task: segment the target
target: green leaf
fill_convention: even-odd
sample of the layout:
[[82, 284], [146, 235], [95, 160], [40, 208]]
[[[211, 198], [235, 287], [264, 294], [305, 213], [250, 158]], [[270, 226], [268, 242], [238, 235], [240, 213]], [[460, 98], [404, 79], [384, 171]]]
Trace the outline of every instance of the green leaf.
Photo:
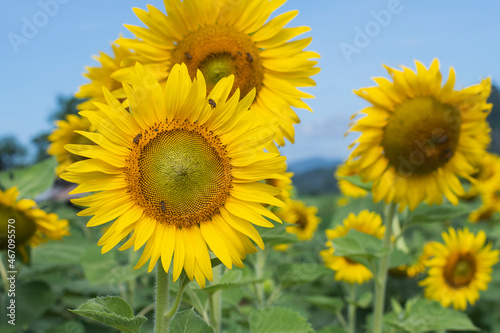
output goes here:
[[60, 333], [64, 332], [79, 333], [84, 333], [86, 332], [85, 327], [82, 323], [75, 320], [73, 321], [67, 321], [63, 323], [56, 326], [54, 326], [50, 328], [46, 331], [43, 333]]
[[383, 242], [376, 237], [353, 229], [351, 229], [345, 236], [338, 238], [332, 240], [333, 246], [335, 250], [335, 255], [347, 257], [354, 261], [364, 264], [369, 269], [371, 269], [372, 260], [384, 254], [382, 251], [383, 246]]
[[208, 325], [205, 321], [194, 312], [193, 307], [189, 310], [183, 311], [177, 313], [171, 322], [169, 332], [176, 333], [190, 333], [194, 332], [199, 333], [213, 333], [214, 331], [212, 327]]
[[272, 307], [253, 311], [249, 317], [250, 329], [250, 333], [274, 333], [278, 332], [297, 333], [309, 333], [314, 332], [311, 326], [307, 321], [308, 320], [297, 313], [289, 309], [285, 308]]
[[464, 313], [450, 309], [445, 308], [438, 302], [416, 297], [407, 301], [405, 306], [404, 313], [397, 302], [392, 302], [395, 311], [384, 316], [384, 323], [403, 332], [414, 333], [422, 333], [430, 331], [448, 330], [467, 331], [476, 331], [478, 330], [471, 321]]
[[360, 176], [358, 175], [351, 175], [353, 176], [340, 177], [340, 178], [345, 180], [356, 186], [366, 190], [371, 192], [372, 184], [371, 182], [366, 183], [362, 181]]
[[425, 204], [421, 204], [410, 214], [408, 222], [413, 224], [420, 223], [424, 223], [441, 222], [449, 220], [469, 214], [474, 208], [472, 206], [464, 204], [460, 204], [456, 206], [449, 204], [436, 205], [430, 206]]
[[305, 301], [319, 308], [321, 308], [328, 311], [332, 313], [337, 313], [341, 311], [344, 307], [344, 303], [342, 299], [338, 297], [329, 297], [320, 295], [316, 295], [314, 296], [307, 297], [306, 296]]
[[226, 272], [222, 277], [219, 283], [208, 286], [203, 289], [205, 292], [212, 293], [218, 290], [228, 289], [245, 285], [262, 282], [266, 280], [269, 276], [265, 276], [259, 279], [251, 278], [242, 278], [242, 273], [240, 269], [235, 269]]
[[393, 268], [398, 267], [402, 265], [406, 265], [412, 263], [413, 259], [411, 255], [408, 253], [404, 252], [399, 249], [395, 248], [394, 247], [391, 253], [389, 264], [389, 268]]
[[331, 272], [332, 271], [321, 265], [314, 263], [288, 263], [279, 266], [278, 272], [278, 277], [281, 283], [285, 286], [289, 286], [296, 285], [313, 281], [317, 279], [323, 275]]
[[20, 198], [33, 198], [51, 188], [55, 180], [55, 170], [57, 163], [55, 158], [48, 158], [43, 161], [31, 166], [24, 168], [7, 170], [0, 173], [0, 185], [6, 189], [16, 186], [20, 193]]
[[368, 291], [364, 293], [356, 300], [356, 305], [360, 308], [367, 308], [372, 305], [373, 295], [373, 293], [369, 291]]
[[76, 264], [80, 263], [81, 256], [85, 251], [87, 244], [83, 236], [76, 232], [71, 234], [71, 235], [64, 237], [59, 241], [54, 241], [45, 243], [32, 249], [33, 259], [32, 257], [33, 262], [59, 265]]
[[340, 327], [328, 326], [326, 327], [324, 327], [319, 331], [316, 333], [349, 333], [344, 329]]
[[50, 287], [47, 283], [40, 281], [33, 281], [26, 283], [19, 283], [16, 288], [16, 325], [20, 326], [23, 324], [29, 323], [38, 318], [48, 309], [50, 308], [55, 301], [55, 297]]
[[116, 296], [94, 298], [88, 301], [75, 310], [68, 310], [74, 313], [94, 320], [109, 326], [123, 331], [127, 333], [138, 333], [141, 327], [147, 320], [147, 318], [143, 316], [134, 316], [133, 310], [127, 302], [121, 298]]
[[274, 222], [276, 227], [272, 228], [256, 227], [264, 242], [266, 246], [272, 246], [278, 244], [284, 244], [295, 243], [298, 241], [296, 235], [286, 232], [286, 223], [281, 224], [277, 224]]

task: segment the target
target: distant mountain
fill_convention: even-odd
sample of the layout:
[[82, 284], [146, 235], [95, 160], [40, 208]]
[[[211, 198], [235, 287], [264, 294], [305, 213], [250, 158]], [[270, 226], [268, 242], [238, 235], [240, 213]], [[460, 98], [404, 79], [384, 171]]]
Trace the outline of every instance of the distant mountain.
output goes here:
[[310, 195], [316, 195], [328, 193], [338, 193], [337, 181], [334, 178], [334, 172], [337, 166], [342, 161], [317, 157], [290, 164], [288, 169], [295, 173], [292, 179], [299, 196]]
[[330, 168], [335, 166], [342, 162], [341, 160], [335, 159], [329, 159], [321, 157], [316, 157], [304, 160], [288, 164], [288, 170], [295, 173], [297, 175], [317, 169], [321, 169]]

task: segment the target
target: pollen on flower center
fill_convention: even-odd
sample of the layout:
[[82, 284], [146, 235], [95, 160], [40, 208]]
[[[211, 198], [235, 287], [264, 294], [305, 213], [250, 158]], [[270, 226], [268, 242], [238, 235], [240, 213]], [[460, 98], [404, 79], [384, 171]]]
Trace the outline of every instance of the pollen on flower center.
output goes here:
[[402, 102], [389, 117], [384, 132], [382, 143], [385, 155], [398, 172], [410, 174], [427, 174], [445, 165], [454, 155], [457, 148], [460, 135], [461, 117], [458, 109], [450, 105], [444, 104], [431, 97], [422, 97]]
[[444, 278], [447, 283], [452, 287], [459, 287], [468, 285], [474, 276], [476, 270], [476, 266], [474, 258], [470, 254], [466, 253], [467, 254], [460, 255], [455, 258], [451, 258], [444, 269]]
[[134, 200], [143, 207], [146, 213], [151, 217], [162, 223], [172, 223], [179, 227], [189, 227], [210, 219], [223, 206], [231, 188], [231, 168], [225, 147], [220, 142], [219, 138], [205, 128], [188, 122], [181, 123], [174, 121], [169, 123], [164, 123], [150, 128], [134, 138], [126, 175], [129, 186], [129, 190]]
[[172, 53], [172, 65], [178, 63], [186, 63], [190, 76], [194, 78], [198, 69], [202, 71], [206, 80], [208, 93], [212, 90], [216, 83], [223, 77], [233, 74], [235, 77], [234, 85], [231, 92], [232, 93], [239, 87], [242, 96], [246, 96], [249, 91], [255, 87], [258, 91], [262, 84], [264, 78], [262, 62], [259, 56], [259, 50], [249, 36], [230, 27], [226, 26], [204, 26], [195, 31], [189, 33], [178, 43], [175, 49]]

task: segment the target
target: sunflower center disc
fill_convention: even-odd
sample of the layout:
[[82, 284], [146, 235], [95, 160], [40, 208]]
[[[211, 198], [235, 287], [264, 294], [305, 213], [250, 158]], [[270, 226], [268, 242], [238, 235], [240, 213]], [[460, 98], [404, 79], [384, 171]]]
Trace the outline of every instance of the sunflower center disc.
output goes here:
[[176, 128], [164, 128], [173, 126], [164, 125], [142, 133], [131, 153], [130, 166], [127, 173], [130, 192], [135, 201], [144, 208], [147, 214], [158, 221], [166, 223], [172, 223], [180, 227], [188, 227], [210, 219], [213, 214], [217, 213], [227, 198], [231, 184], [231, 178], [229, 161], [224, 147], [216, 136], [199, 127], [186, 123]]
[[444, 277], [449, 286], [455, 287], [459, 287], [463, 286], [468, 285], [474, 276], [475, 272], [475, 261], [473, 257], [469, 254], [464, 254], [451, 259], [444, 269]]
[[262, 84], [264, 76], [262, 62], [259, 56], [259, 50], [249, 36], [230, 27], [212, 26], [201, 27], [196, 31], [191, 32], [180, 41], [172, 53], [172, 65], [178, 63], [185, 63], [192, 78], [196, 76], [197, 69], [201, 70], [207, 82], [207, 92], [209, 93], [220, 79], [231, 74], [235, 75], [235, 81], [231, 94], [239, 87], [242, 97], [255, 87], [258, 91]]
[[36, 229], [36, 225], [31, 218], [27, 217], [22, 213], [11, 207], [5, 206], [0, 203], [0, 250], [7, 249], [8, 245], [8, 220], [13, 218], [16, 222], [12, 225], [15, 227], [15, 243], [17, 247], [23, 244], [35, 233]]
[[431, 97], [422, 97], [402, 102], [391, 115], [385, 128], [382, 143], [385, 155], [401, 176], [408, 176], [415, 174], [421, 175], [430, 173], [445, 165], [453, 156], [457, 148], [460, 135], [461, 118], [459, 110], [450, 105], [444, 104]]

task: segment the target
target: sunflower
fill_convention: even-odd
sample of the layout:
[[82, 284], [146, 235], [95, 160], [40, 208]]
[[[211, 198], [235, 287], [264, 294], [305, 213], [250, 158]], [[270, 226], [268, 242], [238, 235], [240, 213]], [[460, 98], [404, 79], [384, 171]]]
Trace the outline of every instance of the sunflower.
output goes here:
[[135, 8], [135, 13], [148, 28], [125, 25], [138, 39], [121, 38], [116, 42], [122, 46], [128, 48], [135, 53], [127, 60], [130, 67], [116, 71], [113, 75], [113, 79], [129, 82], [132, 66], [137, 60], [154, 71], [158, 80], [164, 80], [175, 64], [186, 63], [192, 79], [200, 69], [204, 75], [209, 93], [221, 78], [232, 74], [236, 78], [232, 92], [239, 88], [242, 97], [255, 87], [257, 92], [255, 100], [251, 108], [254, 113], [266, 115], [279, 125], [274, 141], [283, 147], [285, 138], [294, 143], [294, 125], [300, 121], [292, 107], [313, 110], [301, 99], [314, 97], [296, 88], [314, 86], [315, 82], [309, 77], [319, 72], [319, 68], [313, 67], [318, 63], [308, 59], [320, 57], [317, 53], [303, 50], [310, 44], [312, 38], [307, 38], [289, 41], [311, 29], [307, 27], [284, 28], [298, 13], [298, 11], [287, 12], [269, 20], [270, 15], [286, 1], [281, 0], [275, 1], [262, 0], [222, 1], [190, 0], [164, 0], [166, 15], [153, 6], [148, 5], [148, 11]]
[[75, 144], [80, 144], [93, 143], [85, 137], [74, 131], [89, 131], [91, 127], [90, 123], [86, 118], [71, 114], [66, 116], [66, 120], [60, 120], [55, 123], [57, 128], [49, 135], [48, 139], [51, 143], [47, 150], [48, 154], [55, 156], [57, 160], [58, 164], [56, 171], [57, 174], [61, 174], [68, 165], [77, 161], [85, 159], [81, 156], [73, 154], [64, 149], [64, 145], [72, 143]]
[[475, 178], [475, 181], [472, 187], [472, 191], [480, 195], [482, 202], [481, 206], [469, 215], [469, 221], [474, 222], [482, 220], [488, 220], [492, 218], [494, 214], [500, 212], [500, 157], [492, 154], [487, 154], [483, 160], [479, 167], [479, 172]]
[[442, 236], [445, 244], [437, 243], [434, 246], [434, 258], [430, 260], [428, 264], [429, 268], [428, 277], [419, 284], [425, 287], [424, 293], [427, 298], [439, 301], [443, 306], [447, 307], [451, 305], [456, 309], [465, 310], [468, 302], [473, 306], [475, 302], [479, 297], [479, 291], [483, 291], [487, 289], [487, 285], [491, 278], [492, 266], [498, 262], [499, 254], [499, 250], [491, 250], [491, 244], [485, 245], [486, 240], [486, 236], [484, 232], [480, 230], [476, 236], [466, 228], [456, 231], [450, 227], [448, 233], [443, 232]]
[[409, 277], [414, 277], [426, 271], [429, 260], [433, 257], [434, 251], [433, 252], [434, 242], [429, 242], [424, 245], [421, 253], [415, 261], [407, 265], [398, 266], [397, 270]]
[[353, 145], [358, 144], [351, 154], [350, 158], [364, 182], [373, 181], [372, 193], [375, 201], [381, 201], [399, 203], [400, 212], [408, 206], [412, 210], [422, 201], [432, 204], [441, 204], [444, 196], [453, 204], [458, 204], [458, 196], [466, 194], [458, 177], [468, 177], [475, 172], [475, 167], [485, 155], [485, 149], [490, 140], [489, 129], [486, 119], [492, 106], [486, 102], [491, 90], [490, 79], [483, 80], [480, 84], [460, 90], [453, 90], [455, 75], [452, 67], [446, 83], [442, 87], [438, 60], [434, 60], [428, 70], [420, 62], [416, 62], [417, 73], [405, 67], [401, 71], [386, 67], [394, 82], [382, 78], [373, 79], [379, 87], [364, 88], [354, 92], [373, 105], [360, 111], [368, 115], [358, 120], [350, 131], [363, 132]]
[[358, 174], [358, 170], [348, 161], [340, 165], [336, 170], [334, 175], [338, 182], [339, 189], [342, 194], [347, 197], [357, 198], [366, 196], [368, 192], [364, 189], [359, 187], [344, 179], [346, 177], [353, 176]]
[[93, 216], [87, 226], [97, 226], [116, 219], [98, 243], [104, 254], [130, 235], [120, 250], [134, 246], [134, 251], [145, 246], [136, 268], [142, 267], [149, 259], [149, 272], [153, 269], [159, 258], [166, 272], [173, 260], [173, 280], [177, 280], [183, 268], [190, 279], [195, 278], [203, 288], [206, 278], [213, 279], [208, 248], [230, 269], [233, 264], [241, 268], [246, 254], [257, 251], [250, 238], [263, 250], [265, 244], [252, 224], [267, 227], [274, 227], [264, 216], [278, 222], [281, 220], [261, 204], [284, 206], [275, 196], [282, 191], [262, 182], [271, 178], [284, 178], [285, 157], [267, 152], [262, 148], [272, 142], [277, 125], [256, 117], [254, 113], [247, 111], [255, 96], [255, 89], [240, 100], [239, 89], [228, 99], [235, 77], [230, 76], [221, 80], [207, 97], [205, 80], [201, 71], [192, 82], [185, 64], [173, 66], [164, 89], [139, 62], [132, 76], [132, 86], [123, 84], [130, 106], [130, 113], [104, 88], [107, 104], [96, 103], [100, 111], [81, 111], [97, 129], [97, 133], [81, 132], [98, 145], [65, 145], [69, 152], [90, 158], [70, 165], [61, 177], [66, 180], [80, 184], [72, 193], [99, 192], [89, 196], [73, 200], [74, 204], [89, 207], [78, 214], [82, 216]]
[[373, 276], [371, 272], [367, 267], [360, 263], [355, 262], [348, 258], [334, 255], [334, 248], [331, 240], [345, 236], [352, 229], [371, 235], [373, 235], [380, 239], [384, 237], [385, 228], [382, 224], [382, 220], [380, 216], [374, 212], [370, 212], [367, 210], [363, 210], [357, 215], [350, 213], [343, 223], [335, 228], [326, 230], [326, 235], [328, 239], [326, 243], [328, 249], [320, 251], [320, 255], [322, 256], [326, 266], [336, 272], [335, 276], [335, 280], [341, 280], [352, 284], [355, 283], [361, 284], [371, 279]]
[[110, 90], [116, 98], [122, 99], [126, 98], [121, 83], [111, 77], [112, 73], [121, 68], [121, 62], [126, 58], [131, 56], [132, 54], [127, 48], [112, 44], [113, 56], [111, 56], [103, 52], [101, 52], [99, 56], [94, 56], [93, 59], [100, 63], [101, 67], [88, 67], [86, 68], [88, 72], [84, 74], [85, 77], [91, 80], [91, 82], [81, 86], [75, 97], [87, 100], [76, 107], [80, 110], [96, 110], [97, 108], [94, 104], [94, 102], [104, 103], [105, 99], [102, 90], [103, 86]]
[[0, 251], [9, 248], [8, 237], [9, 224], [15, 227], [15, 236], [15, 249], [22, 254], [24, 261], [28, 261], [26, 246], [34, 247], [47, 240], [59, 240], [64, 236], [69, 234], [67, 220], [59, 220], [57, 215], [53, 213], [48, 213], [38, 208], [37, 204], [31, 199], [25, 199], [17, 200], [19, 193], [17, 187], [13, 187], [5, 191], [0, 190]]
[[287, 226], [285, 230], [289, 233], [295, 234], [299, 240], [304, 241], [312, 239], [313, 236], [321, 219], [317, 217], [317, 207], [307, 207], [303, 202], [294, 200], [285, 201], [285, 206], [277, 211], [276, 215], [284, 221], [294, 225], [292, 226]]
[[270, 179], [266, 180], [266, 183], [275, 187], [281, 190], [281, 194], [276, 197], [279, 199], [285, 202], [291, 198], [293, 190], [292, 179], [291, 179], [295, 173], [291, 172], [285, 172], [284, 174], [285, 178], [281, 179]]

